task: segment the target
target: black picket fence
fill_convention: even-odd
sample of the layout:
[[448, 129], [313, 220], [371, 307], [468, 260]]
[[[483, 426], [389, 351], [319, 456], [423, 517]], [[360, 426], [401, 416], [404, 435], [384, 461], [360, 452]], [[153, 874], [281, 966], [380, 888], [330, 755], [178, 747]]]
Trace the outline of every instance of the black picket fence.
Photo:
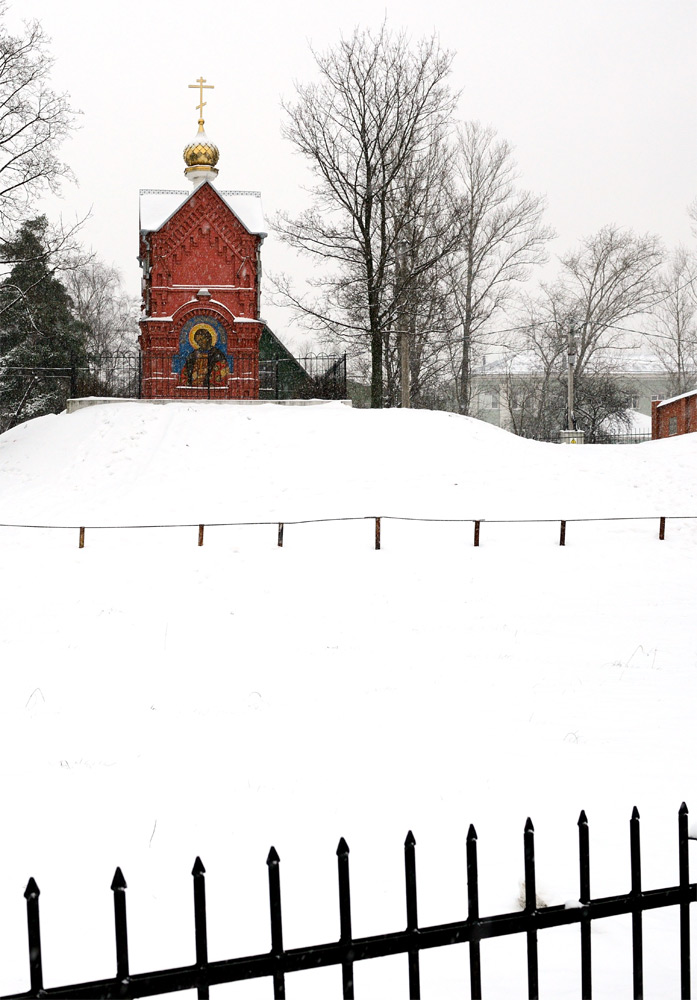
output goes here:
[[272, 978], [274, 998], [285, 998], [285, 976], [298, 971], [341, 965], [344, 1000], [354, 998], [354, 963], [403, 953], [408, 956], [409, 998], [420, 999], [420, 951], [458, 944], [468, 944], [471, 1000], [483, 997], [483, 973], [487, 969], [480, 950], [482, 940], [524, 933], [527, 946], [527, 990], [530, 1000], [539, 998], [538, 933], [555, 927], [579, 924], [581, 968], [580, 996], [585, 1000], [593, 1000], [593, 978], [591, 925], [594, 920], [631, 914], [632, 934], [633, 997], [643, 998], [643, 912], [671, 906], [679, 906], [680, 997], [691, 998], [690, 904], [697, 900], [697, 883], [689, 883], [688, 810], [684, 802], [678, 811], [678, 886], [647, 890], [642, 887], [640, 816], [635, 806], [630, 821], [630, 892], [594, 899], [591, 894], [589, 821], [582, 810], [578, 822], [579, 854], [579, 898], [571, 904], [544, 906], [537, 899], [534, 828], [528, 818], [523, 835], [525, 884], [522, 910], [490, 916], [480, 916], [476, 829], [471, 825], [466, 840], [467, 918], [434, 926], [420, 926], [418, 920], [415, 839], [410, 830], [404, 844], [407, 929], [368, 937], [353, 937], [348, 845], [342, 837], [337, 850], [340, 940], [314, 946], [284, 949], [280, 880], [280, 857], [272, 846], [267, 858], [270, 908], [271, 952], [219, 961], [208, 960], [205, 867], [197, 856], [193, 869], [195, 964], [147, 973], [130, 974], [126, 905], [126, 880], [118, 867], [111, 885], [114, 899], [116, 974], [108, 979], [48, 988], [43, 983], [39, 901], [40, 890], [32, 877], [26, 887], [30, 988], [26, 993], [7, 995], [0, 1000], [47, 997], [74, 998], [136, 998], [195, 988], [199, 998], [208, 998], [211, 986], [259, 978]]

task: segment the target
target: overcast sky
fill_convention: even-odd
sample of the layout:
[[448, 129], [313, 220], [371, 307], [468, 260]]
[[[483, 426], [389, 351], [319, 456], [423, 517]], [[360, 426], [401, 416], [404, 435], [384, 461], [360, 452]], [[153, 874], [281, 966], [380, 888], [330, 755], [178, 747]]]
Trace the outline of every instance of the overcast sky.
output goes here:
[[[67, 218], [93, 210], [83, 236], [104, 261], [118, 265], [130, 292], [138, 293], [138, 192], [140, 188], [190, 188], [183, 174], [182, 148], [196, 134], [198, 93], [187, 88], [202, 74], [216, 89], [207, 92], [206, 131], [220, 150], [220, 188], [261, 190], [267, 218], [279, 209], [299, 210], [308, 202], [301, 186], [308, 181], [302, 162], [281, 136], [281, 98], [292, 97], [294, 83], [314, 77], [310, 44], [321, 51], [358, 25], [377, 28], [384, 16], [393, 29], [406, 28], [414, 38], [436, 31], [443, 45], [456, 51], [452, 84], [462, 91], [460, 115], [491, 125], [514, 146], [523, 186], [547, 196], [547, 221], [559, 233], [552, 252], [559, 254], [607, 222], [660, 234], [667, 246], [694, 243], [685, 209], [697, 195], [697, 4], [692, 0], [408, 0], [375, 4], [362, 0], [338, 6], [319, 0], [248, 2], [213, 0], [200, 4], [170, 0], [14, 0], [7, 20], [16, 29], [21, 19], [39, 18], [52, 40], [54, 88], [67, 91], [82, 113], [80, 130], [63, 150], [79, 181], [79, 188], [66, 187], [62, 202], [49, 204], [50, 215], [62, 211]], [[271, 234], [263, 247], [264, 271], [297, 267]], [[263, 313], [283, 339], [287, 321], [284, 311], [269, 306], [267, 296]]]

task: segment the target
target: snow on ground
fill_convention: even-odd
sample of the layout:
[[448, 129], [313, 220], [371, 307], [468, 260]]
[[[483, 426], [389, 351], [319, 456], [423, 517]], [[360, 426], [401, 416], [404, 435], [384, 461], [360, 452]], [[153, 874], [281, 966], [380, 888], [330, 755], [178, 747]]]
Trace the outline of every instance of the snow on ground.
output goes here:
[[[339, 938], [335, 847], [341, 835], [350, 843], [354, 934], [363, 935], [404, 928], [403, 841], [409, 828], [416, 836], [420, 920], [425, 926], [466, 915], [465, 836], [471, 822], [479, 834], [481, 913], [515, 910], [523, 872], [523, 827], [528, 814], [535, 821], [539, 895], [550, 905], [577, 898], [577, 817], [583, 807], [590, 821], [592, 890], [595, 896], [628, 891], [630, 809], [640, 808], [645, 888], [677, 884], [677, 809], [684, 799], [697, 815], [695, 710], [696, 678], [697, 434], [639, 445], [564, 447], [521, 440], [481, 422], [443, 413], [353, 411], [339, 404], [305, 408], [131, 403], [36, 419], [0, 436], [0, 523], [67, 526], [63, 529], [2, 527], [1, 762], [5, 817], [0, 882], [0, 993], [28, 988], [24, 888], [31, 874], [40, 886], [46, 985], [110, 976], [114, 972], [112, 874], [120, 864], [128, 883], [129, 942], [134, 973], [194, 961], [190, 869], [197, 853], [206, 864], [211, 960], [270, 949], [266, 856], [272, 843], [280, 853], [285, 945], [291, 947]], [[631, 937], [628, 918], [594, 923], [595, 995], [611, 998], [631, 995]], [[645, 915], [646, 997], [678, 996], [678, 916], [670, 910]], [[579, 931], [574, 927], [540, 933], [541, 996], [578, 997], [580, 985]], [[482, 945], [485, 997], [526, 996], [524, 940], [489, 940]], [[468, 996], [468, 950], [454, 947], [421, 954], [423, 997]], [[203, 547], [197, 547], [198, 523], [375, 517], [482, 518], [481, 546], [472, 546], [472, 524], [383, 520], [381, 551], [374, 551], [372, 519], [286, 525], [284, 548], [276, 547], [277, 526], [207, 527]], [[356, 965], [356, 997], [407, 996], [406, 956]], [[336, 968], [287, 977], [289, 999], [341, 996], [341, 972]], [[218, 997], [270, 997], [271, 983], [264, 981], [217, 988]], [[109, 531], [94, 525], [193, 525]], [[560, 548], [558, 519], [568, 518], [566, 547]], [[669, 516], [665, 541], [658, 541], [658, 517]], [[87, 525], [85, 549], [79, 551], [77, 525]]]

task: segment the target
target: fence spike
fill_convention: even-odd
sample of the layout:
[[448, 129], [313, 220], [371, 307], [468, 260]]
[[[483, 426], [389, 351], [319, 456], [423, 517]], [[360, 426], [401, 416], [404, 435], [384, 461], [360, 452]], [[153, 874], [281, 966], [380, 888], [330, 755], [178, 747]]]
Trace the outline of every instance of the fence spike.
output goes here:
[[[525, 892], [525, 910], [531, 917], [536, 913], [537, 907], [534, 842], [534, 828], [531, 818], [528, 817], [525, 825], [524, 836]], [[539, 1000], [538, 950], [537, 929], [534, 923], [527, 931], [528, 1000]]]
[[205, 878], [205, 868], [199, 856], [197, 856], [192, 869], [193, 883], [196, 962], [200, 977], [197, 983], [197, 1000], [209, 1000], [210, 993], [208, 978], [207, 926]]
[[[415, 851], [416, 842], [412, 831], [409, 830], [404, 843], [407, 931], [418, 932], [418, 919]], [[408, 950], [409, 996], [411, 1000], [420, 1000], [420, 979], [419, 952], [417, 948]]]
[[681, 976], [681, 1000], [688, 1000], [691, 996], [691, 944], [690, 921], [690, 901], [689, 852], [689, 838], [688, 817], [689, 811], [684, 801], [680, 807], [678, 814], [679, 883], [681, 896], [680, 907], [680, 954]]
[[32, 876], [28, 882], [24, 893], [24, 897], [26, 900], [38, 898], [40, 894], [40, 889]]
[[581, 947], [581, 993], [582, 997], [592, 998], [592, 960], [591, 923], [589, 907], [591, 900], [590, 871], [589, 827], [586, 812], [582, 809], [578, 819], [579, 839], [579, 901], [584, 908], [581, 917], [580, 929]]
[[[277, 958], [283, 954], [282, 909], [281, 904], [280, 877], [279, 865], [280, 857], [272, 845], [267, 858], [269, 888], [272, 955]], [[273, 972], [273, 978], [274, 1000], [285, 1000], [285, 979], [282, 967], [276, 967]]]
[[340, 926], [340, 943], [347, 949], [342, 960], [342, 990], [343, 1000], [354, 1000], [354, 986], [353, 963], [351, 955], [353, 947], [351, 913], [349, 863], [349, 848], [344, 838], [341, 837], [337, 848]]
[[24, 896], [26, 900], [30, 974], [31, 993], [36, 996], [42, 994], [43, 990], [42, 956], [41, 945], [39, 906], [40, 889], [32, 876], [28, 881]]
[[117, 867], [110, 887], [112, 891], [123, 891], [128, 887], [121, 869]]
[[[479, 921], [478, 867], [477, 856], [477, 835], [474, 825], [470, 824], [466, 842], [467, 890], [468, 900], [468, 920], [475, 924]], [[470, 973], [470, 993], [472, 1000], [481, 1000], [482, 993], [481, 976], [481, 962], [479, 937], [473, 931], [469, 943]]]
[[634, 999], [643, 997], [643, 937], [641, 899], [642, 891], [640, 837], [640, 815], [638, 809], [634, 806], [630, 823], [631, 894], [637, 900], [632, 913], [633, 974]]
[[129, 976], [129, 964], [126, 901], [126, 892], [127, 885], [121, 869], [117, 866], [111, 885], [111, 889], [114, 894], [114, 909], [117, 973], [117, 979], [124, 982]]

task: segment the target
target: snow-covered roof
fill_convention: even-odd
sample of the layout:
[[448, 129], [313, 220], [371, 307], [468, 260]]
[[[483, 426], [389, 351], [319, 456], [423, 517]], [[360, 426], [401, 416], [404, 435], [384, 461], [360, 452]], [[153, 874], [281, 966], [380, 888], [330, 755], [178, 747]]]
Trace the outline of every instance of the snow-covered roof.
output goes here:
[[[497, 376], [507, 374], [520, 375], [533, 374], [542, 370], [541, 360], [532, 350], [514, 352], [483, 359], [479, 366], [473, 369], [473, 376]], [[665, 368], [656, 357], [649, 355], [621, 355], [608, 363], [608, 370], [613, 376], [666, 375]]]
[[697, 394], [697, 388], [695, 388], [677, 396], [672, 397], [661, 401], [657, 406], [663, 406], [672, 403], [681, 399], [689, 397]]
[[[194, 194], [194, 190], [166, 190], [144, 189], [140, 191], [140, 231], [154, 231], [160, 229], [179, 208]], [[266, 237], [267, 231], [262, 206], [260, 193], [255, 191], [230, 191], [220, 190], [211, 184], [214, 189], [231, 209], [250, 233]]]
[[609, 433], [622, 434], [650, 434], [651, 430], [651, 417], [633, 408], [630, 408], [624, 411], [627, 421], [623, 421], [614, 416], [605, 419], [602, 423], [602, 428]]

